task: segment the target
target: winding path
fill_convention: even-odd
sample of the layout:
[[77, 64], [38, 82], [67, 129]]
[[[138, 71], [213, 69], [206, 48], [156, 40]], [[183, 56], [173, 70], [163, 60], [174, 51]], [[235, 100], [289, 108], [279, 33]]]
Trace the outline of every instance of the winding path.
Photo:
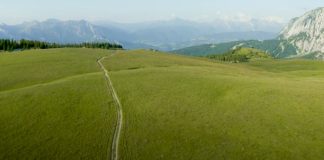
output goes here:
[[106, 80], [107, 80], [108, 86], [109, 89], [112, 95], [117, 108], [117, 118], [114, 135], [112, 144], [111, 149], [111, 160], [118, 160], [118, 151], [120, 139], [120, 136], [122, 127], [123, 117], [122, 106], [119, 99], [109, 75], [109, 73], [102, 63], [101, 61], [107, 58], [114, 56], [114, 54], [108, 57], [103, 57], [97, 61], [103, 71], [104, 71]]

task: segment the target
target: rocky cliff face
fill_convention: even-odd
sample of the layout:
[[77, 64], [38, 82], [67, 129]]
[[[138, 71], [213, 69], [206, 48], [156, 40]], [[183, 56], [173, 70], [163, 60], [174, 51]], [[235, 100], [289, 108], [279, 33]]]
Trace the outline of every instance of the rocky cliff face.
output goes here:
[[290, 43], [297, 48], [297, 55], [295, 56], [304, 56], [313, 55], [315, 58], [322, 59], [324, 54], [324, 8], [319, 8], [306, 13], [300, 17], [293, 19], [285, 29], [281, 32], [280, 37], [281, 40], [286, 40]]

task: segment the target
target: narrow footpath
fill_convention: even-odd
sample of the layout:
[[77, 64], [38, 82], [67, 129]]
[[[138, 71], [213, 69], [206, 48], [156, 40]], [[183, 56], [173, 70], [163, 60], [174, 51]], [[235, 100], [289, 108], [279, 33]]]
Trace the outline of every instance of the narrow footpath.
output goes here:
[[[122, 129], [123, 117], [122, 106], [119, 99], [109, 75], [109, 73], [102, 63], [102, 60], [106, 59], [110, 57], [114, 56], [114, 54], [112, 55], [107, 57], [103, 57], [97, 61], [101, 68], [104, 72], [106, 80], [107, 80], [108, 88], [112, 95], [117, 109], [117, 118], [113, 140], [111, 148], [111, 160], [118, 160], [118, 159], [119, 151], [118, 153], [120, 139], [121, 129]], [[108, 157], [109, 159], [109, 156]]]

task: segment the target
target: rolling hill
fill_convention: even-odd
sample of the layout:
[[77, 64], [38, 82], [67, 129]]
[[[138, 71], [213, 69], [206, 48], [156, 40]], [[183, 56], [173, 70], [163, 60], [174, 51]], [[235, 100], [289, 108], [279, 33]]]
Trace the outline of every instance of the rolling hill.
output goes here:
[[190, 57], [143, 50], [123, 51], [114, 51], [95, 49], [67, 49], [31, 50], [13, 53], [0, 53], [0, 118], [0, 159], [110, 159], [117, 118], [116, 104], [111, 93], [111, 88], [107, 88], [107, 80], [103, 71], [97, 62], [100, 58], [103, 66], [108, 70], [113, 85], [122, 105], [123, 119], [122, 128], [119, 140], [119, 159], [175, 159], [179, 160], [224, 159], [323, 159], [324, 146], [323, 125], [324, 63], [320, 61], [298, 60], [280, 60], [252, 61], [248, 63], [236, 64], [214, 62], [204, 58]]
[[110, 55], [113, 51], [86, 49], [51, 49], [49, 50], [31, 50], [13, 53], [0, 53], [0, 78], [1, 82], [0, 87], [0, 159], [69, 159], [73, 158], [78, 159], [107, 159], [107, 155], [112, 152], [107, 149], [109, 144], [111, 144], [114, 126], [116, 118], [113, 100], [109, 92], [106, 88], [106, 82], [100, 69], [96, 61], [99, 57]]

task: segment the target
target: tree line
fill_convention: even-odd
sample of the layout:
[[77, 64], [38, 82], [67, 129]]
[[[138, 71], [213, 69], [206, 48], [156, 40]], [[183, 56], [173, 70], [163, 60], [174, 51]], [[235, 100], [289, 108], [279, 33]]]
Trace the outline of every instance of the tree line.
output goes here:
[[122, 45], [105, 42], [96, 42], [84, 43], [66, 44], [52, 43], [40, 41], [30, 40], [26, 40], [24, 39], [20, 40], [4, 39], [0, 39], [0, 51], [13, 51], [17, 50], [36, 49], [40, 49], [59, 48], [91, 48], [110, 49], [123, 49]]
[[220, 61], [236, 63], [244, 62], [248, 62], [249, 61], [249, 57], [247, 55], [237, 54], [236, 51], [238, 50], [233, 50], [226, 53], [222, 54], [209, 55], [207, 56], [208, 58]]

